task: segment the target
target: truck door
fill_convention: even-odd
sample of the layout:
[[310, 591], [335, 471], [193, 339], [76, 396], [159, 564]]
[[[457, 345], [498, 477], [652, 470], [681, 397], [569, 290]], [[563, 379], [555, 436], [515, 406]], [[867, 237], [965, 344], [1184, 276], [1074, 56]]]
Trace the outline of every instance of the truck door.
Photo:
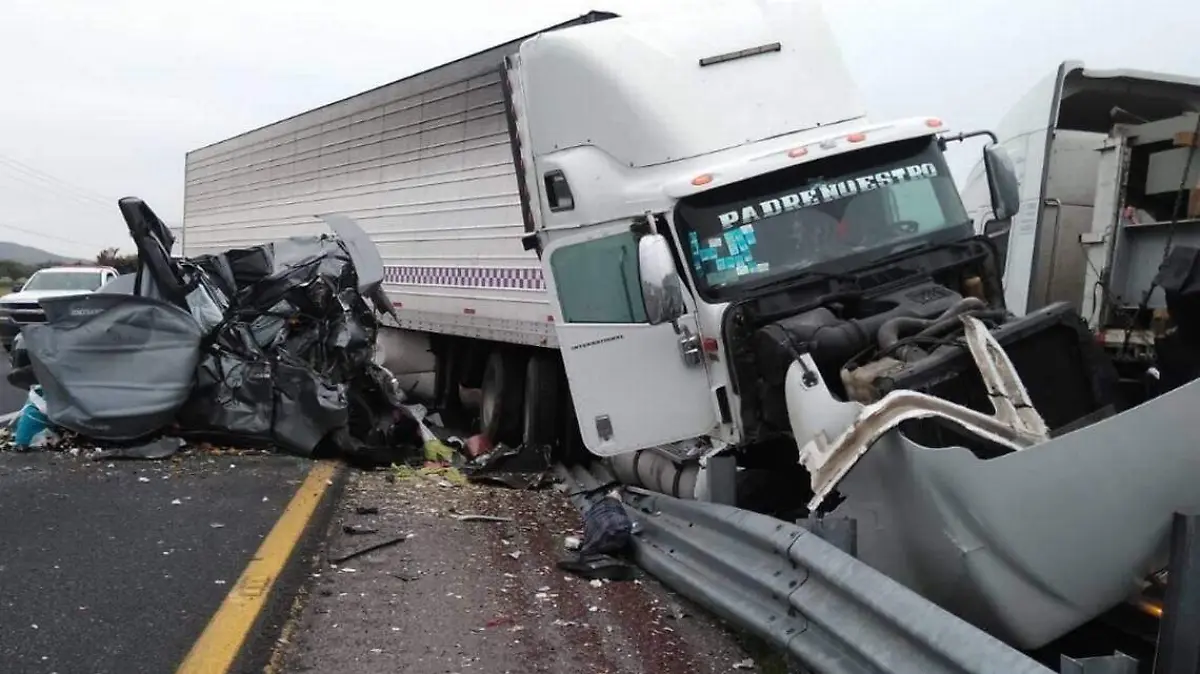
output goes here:
[[[547, 286], [557, 311], [556, 331], [584, 444], [594, 454], [607, 456], [702, 436], [713, 431], [719, 423], [704, 358], [690, 365], [681, 353], [680, 338], [670, 324], [649, 325], [640, 287], [637, 240], [628, 220], [612, 224], [589, 227], [586, 232], [553, 239], [541, 257]], [[687, 311], [678, 324], [692, 335], [698, 334], [695, 307], [687, 296]]]

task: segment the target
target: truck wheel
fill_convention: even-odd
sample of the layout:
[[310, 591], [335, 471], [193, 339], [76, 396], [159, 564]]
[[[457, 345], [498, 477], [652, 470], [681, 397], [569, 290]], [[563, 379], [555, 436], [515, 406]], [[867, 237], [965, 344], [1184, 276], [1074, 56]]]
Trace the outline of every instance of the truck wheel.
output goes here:
[[521, 440], [521, 415], [524, 393], [524, 360], [519, 353], [506, 349], [495, 349], [488, 355], [481, 384], [480, 433], [497, 443], [515, 444]]
[[449, 338], [439, 342], [436, 352], [435, 373], [435, 393], [434, 408], [441, 412], [444, 424], [450, 427], [462, 427], [465, 415], [459, 389], [467, 359], [467, 348], [455, 339]]
[[542, 354], [534, 354], [529, 359], [526, 369], [522, 425], [522, 444], [529, 447], [553, 446], [558, 441], [561, 404], [559, 386], [560, 372], [554, 357]]

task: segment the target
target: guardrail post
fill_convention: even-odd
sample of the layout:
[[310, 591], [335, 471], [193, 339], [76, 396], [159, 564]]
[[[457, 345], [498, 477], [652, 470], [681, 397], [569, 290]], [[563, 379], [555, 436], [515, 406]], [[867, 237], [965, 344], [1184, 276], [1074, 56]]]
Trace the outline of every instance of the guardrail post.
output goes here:
[[1154, 674], [1194, 674], [1200, 671], [1200, 538], [1200, 515], [1175, 513], [1172, 524], [1170, 557], [1166, 592], [1160, 624]]
[[857, 557], [857, 521], [851, 518], [843, 517], [809, 517], [799, 521], [798, 524], [851, 556]]
[[1108, 656], [1074, 659], [1064, 655], [1061, 658], [1060, 670], [1061, 674], [1137, 674], [1139, 660], [1118, 652], [1113, 655]]

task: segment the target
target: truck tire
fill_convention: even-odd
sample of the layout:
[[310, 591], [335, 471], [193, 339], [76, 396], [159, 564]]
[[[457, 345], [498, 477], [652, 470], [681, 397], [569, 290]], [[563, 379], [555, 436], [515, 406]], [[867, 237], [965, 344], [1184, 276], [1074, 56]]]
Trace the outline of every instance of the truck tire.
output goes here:
[[459, 390], [468, 358], [468, 348], [455, 338], [445, 338], [436, 342], [435, 357], [435, 393], [434, 408], [440, 412], [444, 423], [449, 427], [462, 427], [465, 422], [470, 422], [465, 413]]
[[494, 349], [487, 357], [481, 384], [480, 432], [494, 442], [514, 445], [521, 441], [521, 412], [523, 407], [525, 363], [520, 353], [510, 349]]
[[523, 411], [522, 418], [522, 445], [529, 447], [555, 446], [559, 438], [561, 397], [559, 384], [561, 375], [557, 361], [552, 355], [535, 354], [530, 356], [526, 369]]

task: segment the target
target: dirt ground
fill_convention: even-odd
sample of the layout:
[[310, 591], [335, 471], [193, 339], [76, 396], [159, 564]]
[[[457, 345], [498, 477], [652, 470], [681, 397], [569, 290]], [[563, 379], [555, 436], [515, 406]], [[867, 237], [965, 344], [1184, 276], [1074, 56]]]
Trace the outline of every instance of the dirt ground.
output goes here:
[[[555, 569], [566, 535], [579, 535], [580, 517], [558, 490], [517, 491], [500, 487], [453, 484], [437, 476], [390, 481], [386, 473], [353, 474], [331, 524], [325, 558], [292, 630], [283, 636], [275, 667], [285, 673], [375, 674], [379, 672], [437, 673], [568, 672], [572, 673], [677, 674], [755, 671], [759, 669], [736, 637], [714, 620], [647, 577], [632, 582], [588, 582]], [[332, 566], [327, 559], [404, 535], [405, 541]], [[511, 522], [461, 521], [458, 516], [473, 514], [507, 517]], [[353, 527], [378, 533], [347, 534], [343, 527]]]

